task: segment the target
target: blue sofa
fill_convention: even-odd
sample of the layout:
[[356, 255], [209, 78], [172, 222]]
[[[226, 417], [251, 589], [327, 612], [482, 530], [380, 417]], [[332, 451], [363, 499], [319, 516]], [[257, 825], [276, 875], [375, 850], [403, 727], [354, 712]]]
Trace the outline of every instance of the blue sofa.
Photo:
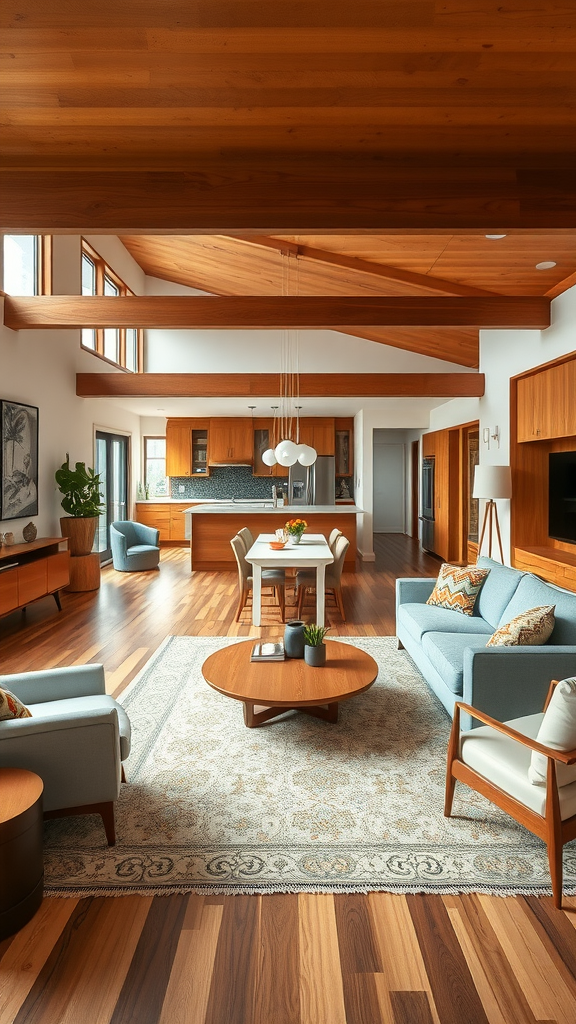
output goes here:
[[[477, 565], [490, 569], [476, 603], [473, 616], [425, 604], [435, 585], [435, 579], [401, 578], [396, 581], [396, 628], [398, 640], [411, 656], [431, 688], [452, 716], [455, 700], [462, 700], [502, 721], [541, 712], [550, 680], [576, 675], [576, 594], [547, 583], [535, 576], [503, 565], [486, 557], [480, 557]], [[555, 605], [555, 628], [548, 642], [544, 646], [485, 647], [489, 637], [496, 629], [524, 611], [540, 605]], [[470, 728], [478, 724], [465, 715], [462, 722], [463, 728]]]

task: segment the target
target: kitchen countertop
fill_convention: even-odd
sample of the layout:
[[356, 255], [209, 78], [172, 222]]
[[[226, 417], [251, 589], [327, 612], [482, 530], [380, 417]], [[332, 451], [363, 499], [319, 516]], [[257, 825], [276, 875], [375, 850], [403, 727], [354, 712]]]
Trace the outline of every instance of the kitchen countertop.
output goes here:
[[203, 499], [183, 496], [179, 498], [172, 498], [163, 496], [161, 497], [155, 497], [147, 499], [136, 499], [135, 504], [139, 505], [142, 504], [188, 504], [197, 501], [206, 504], [229, 504], [229, 499]]
[[261, 505], [256, 499], [253, 504], [246, 502], [231, 503], [231, 502], [212, 505], [206, 503], [195, 506], [185, 510], [185, 514], [196, 515], [204, 513], [217, 514], [229, 514], [242, 512], [247, 513], [271, 513], [276, 515], [280, 513], [293, 517], [315, 514], [337, 513], [341, 514], [360, 513], [365, 511], [355, 505], [344, 505], [282, 506], [274, 508], [270, 505]]

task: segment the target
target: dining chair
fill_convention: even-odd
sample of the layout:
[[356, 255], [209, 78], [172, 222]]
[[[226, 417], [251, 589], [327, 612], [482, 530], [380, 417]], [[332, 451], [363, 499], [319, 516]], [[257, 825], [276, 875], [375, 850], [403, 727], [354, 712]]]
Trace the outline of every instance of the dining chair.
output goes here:
[[[563, 845], [576, 837], [576, 709], [576, 678], [551, 682], [545, 705], [545, 711], [503, 723], [463, 702], [456, 702], [448, 750], [444, 815], [451, 817], [455, 783], [459, 780], [488, 799], [545, 842], [547, 849], [554, 904], [557, 909], [561, 909], [562, 899]], [[460, 731], [460, 714], [462, 710], [483, 724], [469, 731]]]
[[336, 541], [338, 537], [342, 536], [342, 531], [336, 527], [331, 530], [328, 540], [328, 545], [332, 553], [334, 553], [334, 546]]
[[[240, 621], [241, 613], [246, 604], [253, 585], [253, 579], [250, 573], [250, 566], [246, 559], [246, 547], [243, 539], [238, 533], [230, 541], [236, 559], [238, 570], [239, 594], [239, 600], [236, 612], [235, 621]], [[285, 572], [281, 569], [267, 569], [262, 571], [262, 587], [273, 587], [279, 605], [282, 622], [285, 618]]]
[[[325, 582], [325, 591], [333, 593], [336, 604], [344, 621], [346, 621], [343, 603], [341, 583], [341, 577], [346, 553], [350, 544], [349, 540], [341, 534], [335, 538], [333, 551], [334, 561], [326, 567]], [[307, 590], [316, 591], [316, 572], [312, 570], [299, 570], [296, 575], [297, 613], [297, 618], [301, 617], [305, 594]]]
[[243, 539], [245, 546], [247, 552], [254, 543], [254, 537], [250, 530], [246, 527], [239, 529], [237, 534]]

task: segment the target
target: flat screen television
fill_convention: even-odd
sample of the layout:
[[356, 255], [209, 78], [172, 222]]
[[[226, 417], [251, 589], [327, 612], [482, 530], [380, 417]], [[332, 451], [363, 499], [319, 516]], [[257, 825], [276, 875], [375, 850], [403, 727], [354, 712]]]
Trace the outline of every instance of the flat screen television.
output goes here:
[[576, 544], [576, 452], [549, 453], [549, 534], [551, 538]]

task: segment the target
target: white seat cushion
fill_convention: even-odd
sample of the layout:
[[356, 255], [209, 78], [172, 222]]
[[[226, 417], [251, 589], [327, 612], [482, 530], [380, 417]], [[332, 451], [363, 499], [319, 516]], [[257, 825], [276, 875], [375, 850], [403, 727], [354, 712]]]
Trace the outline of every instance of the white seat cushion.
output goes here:
[[[462, 761], [492, 783], [541, 816], [545, 817], [546, 801], [546, 787], [531, 785], [528, 776], [531, 753], [530, 749], [487, 726], [483, 726], [462, 734], [460, 754]], [[543, 718], [543, 712], [510, 721], [504, 724], [535, 740]], [[563, 820], [576, 814], [576, 782], [559, 789], [560, 811]]]
[[57, 718], [65, 714], [77, 713], [80, 717], [85, 712], [97, 710], [105, 711], [115, 707], [118, 715], [120, 742], [121, 760], [125, 760], [130, 753], [131, 737], [131, 727], [129, 719], [123, 707], [114, 700], [111, 696], [103, 694], [91, 695], [64, 699], [29, 705], [32, 717], [36, 721], [40, 719]]

